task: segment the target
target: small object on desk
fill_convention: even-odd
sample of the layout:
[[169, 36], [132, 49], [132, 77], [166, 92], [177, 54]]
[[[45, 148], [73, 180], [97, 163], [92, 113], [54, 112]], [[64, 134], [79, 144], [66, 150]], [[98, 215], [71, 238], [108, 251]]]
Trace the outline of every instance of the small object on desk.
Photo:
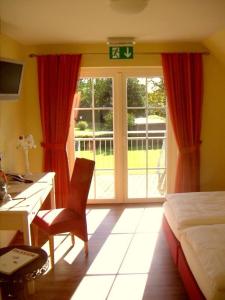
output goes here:
[[33, 183], [33, 180], [27, 179], [21, 175], [17, 174], [13, 174], [10, 173], [6, 174], [8, 178], [9, 181], [15, 181], [27, 183]]
[[7, 201], [12, 200], [11, 195], [7, 193], [7, 186], [6, 182], [0, 181], [0, 201]]
[[0, 171], [0, 181], [3, 182], [7, 183], [7, 177], [3, 170], [1, 168]]
[[4, 200], [7, 193], [7, 186], [5, 182], [1, 181], [0, 182], [0, 200]]
[[7, 194], [7, 178], [5, 173], [0, 169], [0, 200], [4, 200]]
[[36, 148], [36, 147], [32, 134], [28, 134], [30, 135], [23, 135], [19, 136], [18, 141], [17, 149], [18, 148], [22, 148], [24, 152], [25, 162], [25, 172], [27, 175], [31, 174], [30, 169], [29, 160], [28, 151], [31, 149]]

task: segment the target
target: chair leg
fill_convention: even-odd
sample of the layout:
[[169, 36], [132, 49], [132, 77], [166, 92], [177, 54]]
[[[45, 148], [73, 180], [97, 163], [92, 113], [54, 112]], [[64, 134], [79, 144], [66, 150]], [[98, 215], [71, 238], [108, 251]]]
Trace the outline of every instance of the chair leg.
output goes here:
[[84, 245], [85, 256], [88, 256], [88, 241], [86, 241], [85, 240]]
[[75, 237], [73, 233], [71, 232], [70, 231], [71, 240], [73, 247], [75, 244]]
[[51, 235], [47, 238], [49, 238], [49, 245], [50, 251], [50, 255], [51, 265], [53, 269], [54, 267], [54, 237], [55, 236]]

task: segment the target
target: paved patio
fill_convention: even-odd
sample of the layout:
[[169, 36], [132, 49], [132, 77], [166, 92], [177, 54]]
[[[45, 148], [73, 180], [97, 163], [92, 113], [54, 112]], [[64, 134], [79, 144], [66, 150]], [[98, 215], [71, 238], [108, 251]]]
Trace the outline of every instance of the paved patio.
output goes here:
[[[135, 198], [140, 199], [146, 198], [146, 184], [148, 188], [147, 198], [154, 198], [163, 197], [166, 189], [165, 176], [164, 174], [151, 174], [146, 181], [146, 175], [128, 175], [128, 198], [133, 199]], [[114, 177], [110, 175], [96, 175], [96, 199], [114, 199]], [[89, 198], [92, 199], [94, 198], [94, 185], [92, 184], [89, 195]]]

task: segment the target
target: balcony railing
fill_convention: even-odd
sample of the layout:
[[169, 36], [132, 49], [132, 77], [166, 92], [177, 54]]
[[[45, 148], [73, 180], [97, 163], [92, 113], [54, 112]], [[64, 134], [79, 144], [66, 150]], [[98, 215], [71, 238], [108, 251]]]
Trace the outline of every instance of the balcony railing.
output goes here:
[[[165, 148], [166, 141], [165, 130], [159, 131], [152, 131], [147, 133], [138, 131], [129, 131], [127, 139], [128, 151], [128, 173], [129, 197], [138, 197], [137, 191], [132, 192], [130, 187], [132, 187], [134, 181], [142, 181], [144, 190], [148, 185], [148, 196], [162, 196], [165, 192], [166, 187], [165, 176], [166, 171]], [[104, 176], [102, 172], [106, 171], [113, 175], [114, 160], [113, 157], [113, 139], [112, 132], [103, 133], [108, 136], [82, 137], [77, 136], [75, 139], [75, 149], [78, 156], [93, 158], [93, 151], [95, 154], [97, 176]], [[154, 156], [154, 163], [149, 164], [147, 167], [138, 167], [138, 161], [136, 165], [132, 161], [132, 159], [140, 160], [138, 155], [142, 155], [146, 152], [150, 162], [152, 156]], [[136, 154], [135, 158], [131, 155]], [[129, 161], [132, 164], [129, 166]], [[99, 179], [97, 183], [101, 182]]]
[[[160, 149], [164, 147], [165, 143], [165, 131], [151, 131], [150, 134], [148, 132], [148, 136], [137, 136], [137, 134], [142, 132], [130, 131], [129, 130], [127, 139], [128, 141], [128, 150], [132, 151], [133, 150], [137, 150], [156, 149]], [[99, 136], [91, 137], [81, 137], [77, 136], [75, 140], [75, 150], [78, 151], [84, 151], [93, 150], [93, 147], [101, 153], [110, 154], [108, 153], [113, 153], [113, 136], [109, 137], [97, 137]], [[153, 134], [157, 134], [158, 135], [154, 136], [153, 135]], [[131, 136], [135, 134], [136, 134], [136, 136]]]

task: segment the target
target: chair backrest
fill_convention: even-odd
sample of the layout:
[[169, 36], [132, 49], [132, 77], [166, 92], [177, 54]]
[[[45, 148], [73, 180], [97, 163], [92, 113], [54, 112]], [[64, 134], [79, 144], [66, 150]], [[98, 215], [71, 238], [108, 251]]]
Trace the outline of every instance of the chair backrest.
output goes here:
[[71, 179], [70, 185], [70, 189], [68, 203], [68, 207], [74, 210], [78, 213], [80, 214], [84, 214], [85, 212], [87, 201], [89, 191], [92, 179], [95, 164], [96, 163], [92, 160], [81, 158], [76, 158], [73, 173]]

